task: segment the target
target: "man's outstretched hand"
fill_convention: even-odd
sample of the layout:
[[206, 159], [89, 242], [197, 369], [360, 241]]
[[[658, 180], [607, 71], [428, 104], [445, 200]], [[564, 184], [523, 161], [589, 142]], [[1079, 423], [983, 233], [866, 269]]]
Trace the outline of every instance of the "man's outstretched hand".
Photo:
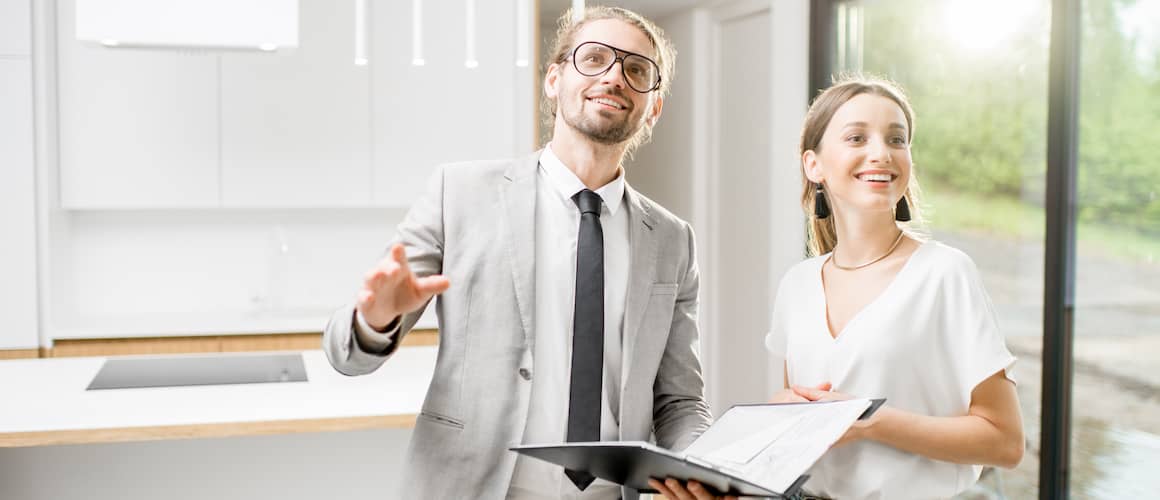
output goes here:
[[404, 247], [400, 244], [395, 244], [384, 258], [365, 276], [363, 285], [357, 296], [357, 309], [372, 328], [381, 331], [399, 316], [416, 310], [423, 306], [431, 297], [448, 289], [450, 284], [447, 278], [441, 275], [434, 275], [420, 278], [415, 276], [408, 265]]

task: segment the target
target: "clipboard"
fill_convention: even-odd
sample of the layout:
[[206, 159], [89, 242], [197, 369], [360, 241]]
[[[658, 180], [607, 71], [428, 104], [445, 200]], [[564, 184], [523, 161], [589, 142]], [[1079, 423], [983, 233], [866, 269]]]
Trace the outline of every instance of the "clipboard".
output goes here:
[[[510, 450], [573, 470], [585, 471], [593, 476], [646, 493], [656, 493], [647, 483], [650, 478], [675, 478], [683, 481], [696, 480], [719, 494], [756, 497], [786, 498], [798, 493], [809, 477], [806, 473], [812, 462], [800, 471], [793, 471], [797, 479], [780, 491], [755, 481], [743, 471], [687, 453], [671, 451], [643, 441], [622, 441], [618, 442], [583, 442], [521, 445], [511, 447]], [[829, 404], [834, 402], [812, 402], [808, 403], [786, 403], [737, 405], [729, 409], [794, 405], [812, 405]], [[856, 420], [868, 418], [884, 403], [886, 399], [872, 399]]]

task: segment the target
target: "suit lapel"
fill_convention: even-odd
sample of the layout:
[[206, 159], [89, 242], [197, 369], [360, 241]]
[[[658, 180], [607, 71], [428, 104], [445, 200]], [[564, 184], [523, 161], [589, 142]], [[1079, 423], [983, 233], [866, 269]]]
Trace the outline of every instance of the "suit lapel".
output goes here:
[[505, 172], [505, 182], [499, 187], [504, 209], [504, 227], [513, 277], [521, 324], [524, 330], [526, 343], [529, 347], [534, 346], [533, 330], [535, 301], [535, 271], [534, 267], [535, 247], [535, 222], [536, 172], [541, 150], [519, 159]]
[[657, 240], [654, 230], [656, 222], [647, 205], [636, 192], [626, 185], [626, 198], [628, 211], [630, 232], [630, 260], [628, 270], [629, 278], [625, 309], [622, 369], [623, 377], [621, 384], [621, 418], [627, 417], [623, 414], [627, 408], [625, 398], [628, 382], [632, 380], [640, 327], [649, 301], [654, 275], [654, 269], [657, 252]]

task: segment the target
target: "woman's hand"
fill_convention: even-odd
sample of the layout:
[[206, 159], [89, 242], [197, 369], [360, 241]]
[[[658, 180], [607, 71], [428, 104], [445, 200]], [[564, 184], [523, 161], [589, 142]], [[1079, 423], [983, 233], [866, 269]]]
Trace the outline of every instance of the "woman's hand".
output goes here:
[[[799, 386], [791, 386], [791, 388], [784, 389], [774, 394], [770, 400], [771, 403], [807, 402], [811, 400], [794, 390], [793, 387], [801, 387]], [[828, 382], [817, 385], [814, 389], [821, 391], [828, 391], [831, 387], [831, 383]], [[810, 388], [803, 388], [803, 390], [810, 390]]]
[[[809, 401], [841, 401], [853, 399], [853, 396], [838, 392], [830, 391], [830, 384], [826, 382], [824, 390], [821, 386], [813, 388], [795, 385], [791, 386], [790, 390], [797, 396]], [[836, 448], [852, 442], [868, 438], [870, 427], [881, 412], [877, 412], [869, 419], [855, 421], [840, 439], [830, 447]]]
[[809, 387], [797, 385], [791, 385], [790, 390], [795, 394], [809, 401], [839, 401], [852, 399], [853, 397], [839, 392], [831, 391], [831, 384], [827, 382], [816, 387]]
[[737, 497], [731, 496], [718, 496], [712, 493], [700, 483], [691, 480], [685, 485], [681, 481], [671, 478], [667, 478], [663, 484], [658, 479], [649, 479], [649, 485], [656, 490], [667, 499], [672, 500], [715, 500], [719, 499], [732, 500], [736, 500]]

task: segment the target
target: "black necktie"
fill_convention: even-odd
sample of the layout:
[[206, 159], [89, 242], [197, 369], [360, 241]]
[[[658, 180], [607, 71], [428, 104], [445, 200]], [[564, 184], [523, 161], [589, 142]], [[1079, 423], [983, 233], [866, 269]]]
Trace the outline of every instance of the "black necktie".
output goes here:
[[[601, 198], [592, 191], [585, 189], [576, 194], [573, 198], [581, 213], [578, 237], [574, 317], [567, 438], [569, 442], [600, 440], [601, 392], [603, 370], [604, 312], [603, 236], [599, 217], [601, 209]], [[565, 470], [565, 474], [582, 491], [594, 480], [593, 476], [583, 472]]]

